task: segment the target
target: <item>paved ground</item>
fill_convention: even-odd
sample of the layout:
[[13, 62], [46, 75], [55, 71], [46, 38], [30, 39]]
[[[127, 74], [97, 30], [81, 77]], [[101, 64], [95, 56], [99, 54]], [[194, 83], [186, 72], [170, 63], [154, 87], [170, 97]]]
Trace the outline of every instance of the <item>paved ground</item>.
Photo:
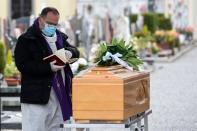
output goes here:
[[[150, 116], [149, 123], [149, 130], [152, 131], [197, 131], [197, 57], [197, 47], [190, 52], [184, 55], [184, 56], [172, 63], [164, 64], [159, 65], [159, 69], [151, 75], [151, 107], [154, 113]], [[111, 129], [94, 129], [93, 131], [127, 131], [129, 130]]]
[[165, 65], [163, 69], [159, 70], [155, 73], [152, 74], [151, 79], [151, 108], [153, 109], [153, 113], [150, 118], [150, 131], [197, 131], [197, 74], [197, 47], [190, 52], [186, 54], [175, 62]]

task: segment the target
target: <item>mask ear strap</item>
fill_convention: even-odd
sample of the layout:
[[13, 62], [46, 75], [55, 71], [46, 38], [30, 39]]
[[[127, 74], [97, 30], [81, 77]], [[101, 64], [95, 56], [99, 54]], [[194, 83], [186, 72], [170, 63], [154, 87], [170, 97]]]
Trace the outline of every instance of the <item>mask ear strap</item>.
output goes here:
[[49, 27], [49, 23], [48, 25], [46, 22], [44, 26]]

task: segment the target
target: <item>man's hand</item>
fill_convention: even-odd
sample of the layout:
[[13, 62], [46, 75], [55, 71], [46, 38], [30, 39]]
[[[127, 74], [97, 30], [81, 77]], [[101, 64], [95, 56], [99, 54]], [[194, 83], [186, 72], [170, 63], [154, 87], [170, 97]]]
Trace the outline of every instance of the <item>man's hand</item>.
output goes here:
[[51, 61], [53, 62], [50, 62], [51, 69], [53, 72], [57, 72], [57, 71], [62, 69], [66, 66], [63, 66], [55, 65], [56, 61]]

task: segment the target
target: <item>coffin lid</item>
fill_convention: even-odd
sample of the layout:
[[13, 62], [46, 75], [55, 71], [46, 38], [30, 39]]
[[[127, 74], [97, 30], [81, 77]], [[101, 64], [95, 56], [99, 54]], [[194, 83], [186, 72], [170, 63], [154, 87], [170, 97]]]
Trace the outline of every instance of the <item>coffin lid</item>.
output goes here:
[[125, 68], [120, 65], [115, 66], [101, 67], [96, 66], [91, 68], [84, 72], [76, 76], [75, 79], [82, 78], [92, 78], [94, 77], [99, 79], [100, 78], [106, 78], [121, 79], [125, 79], [123, 80], [130, 79], [137, 79], [145, 77], [149, 77], [149, 73], [145, 72], [135, 71], [131, 71]]

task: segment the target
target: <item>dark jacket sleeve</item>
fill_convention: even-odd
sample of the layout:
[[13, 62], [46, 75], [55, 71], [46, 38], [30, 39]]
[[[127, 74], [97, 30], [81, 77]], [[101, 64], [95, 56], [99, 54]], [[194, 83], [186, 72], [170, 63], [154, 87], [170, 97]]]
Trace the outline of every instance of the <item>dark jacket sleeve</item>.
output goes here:
[[23, 37], [23, 35], [18, 39], [14, 53], [15, 61], [16, 65], [18, 69], [22, 74], [26, 74], [34, 76], [41, 76], [50, 75], [52, 73], [51, 68], [49, 63], [45, 63], [41, 60], [36, 60], [32, 58], [32, 54], [30, 52], [28, 47], [28, 43], [27, 39]]
[[67, 38], [69, 38], [64, 34], [62, 32], [63, 40], [65, 45], [65, 49], [71, 51], [72, 55], [72, 58], [79, 58], [79, 52], [77, 48], [71, 45], [67, 42]]

